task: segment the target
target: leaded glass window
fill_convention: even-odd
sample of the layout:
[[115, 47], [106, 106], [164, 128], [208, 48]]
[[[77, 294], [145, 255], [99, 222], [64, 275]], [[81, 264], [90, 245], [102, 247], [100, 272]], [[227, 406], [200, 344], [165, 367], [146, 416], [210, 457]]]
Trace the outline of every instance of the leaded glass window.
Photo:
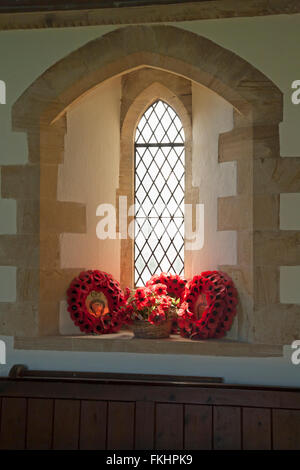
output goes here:
[[184, 270], [184, 203], [185, 181], [185, 139], [183, 127], [180, 119], [174, 109], [163, 101], [158, 100], [149, 107], [141, 118], [136, 131], [135, 140], [135, 239], [134, 248], [135, 270], [135, 285], [140, 286], [145, 284], [153, 274], [164, 272], [183, 274]]

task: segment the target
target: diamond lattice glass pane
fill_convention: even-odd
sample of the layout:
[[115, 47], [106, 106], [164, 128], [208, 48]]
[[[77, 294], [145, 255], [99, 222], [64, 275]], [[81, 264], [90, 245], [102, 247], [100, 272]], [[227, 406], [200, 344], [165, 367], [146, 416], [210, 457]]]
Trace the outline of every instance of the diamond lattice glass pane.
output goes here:
[[183, 274], [184, 268], [184, 250], [183, 229], [184, 223], [183, 219], [164, 218], [160, 219], [136, 218], [135, 220], [136, 232], [138, 232], [135, 239], [135, 283], [137, 287], [145, 284], [151, 275], [163, 271], [168, 271], [174, 273]]
[[172, 273], [183, 274], [184, 268], [184, 211], [185, 167], [184, 134], [181, 122], [175, 111], [160, 99], [147, 109], [140, 121], [136, 131], [135, 150], [135, 247], [134, 251], [135, 261], [135, 286], [143, 286], [153, 274], [163, 271], [168, 271]]
[[180, 143], [184, 144], [184, 131], [180, 119], [172, 108], [166, 103], [160, 100], [158, 100], [150, 106], [141, 119], [137, 128], [136, 133], [135, 141], [137, 144], [148, 143]]

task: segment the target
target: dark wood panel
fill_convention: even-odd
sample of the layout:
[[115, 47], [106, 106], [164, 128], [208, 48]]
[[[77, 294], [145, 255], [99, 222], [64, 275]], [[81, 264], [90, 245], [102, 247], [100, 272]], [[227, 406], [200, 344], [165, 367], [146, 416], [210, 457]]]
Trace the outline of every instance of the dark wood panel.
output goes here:
[[184, 444], [183, 439], [183, 423], [184, 425], [183, 413], [184, 409], [182, 404], [162, 404], [160, 403], [156, 405], [156, 418], [155, 449], [169, 449], [178, 450], [183, 449]]
[[51, 449], [52, 443], [53, 419], [53, 407], [54, 403], [53, 400], [45, 399], [28, 399], [28, 406], [27, 429], [26, 449], [45, 450]]
[[105, 384], [91, 383], [87, 381], [81, 381], [72, 383], [63, 381], [31, 380], [0, 380], [0, 396], [21, 397], [54, 398], [111, 401], [139, 401], [142, 395], [144, 401], [170, 402], [192, 404], [202, 404], [255, 407], [300, 409], [300, 390], [270, 389], [264, 388], [222, 385], [206, 385], [184, 386], [170, 385], [160, 386], [124, 384]]
[[278, 410], [273, 410], [273, 445], [275, 450], [300, 450], [300, 410]]
[[214, 432], [213, 441], [214, 449], [225, 450], [237, 450], [241, 449], [241, 409], [238, 407], [228, 407], [218, 406], [213, 408], [213, 426]]
[[155, 407], [153, 402], [136, 402], [136, 415], [135, 438], [135, 449], [148, 450], [146, 449], [152, 450], [154, 447], [154, 431], [155, 411]]
[[80, 408], [80, 401], [76, 400], [55, 400], [54, 409], [53, 439], [53, 449], [73, 450], [78, 448], [79, 440], [79, 430]]
[[212, 406], [204, 405], [185, 405], [185, 412], [184, 431], [185, 439], [184, 448], [191, 450], [210, 450], [212, 447]]
[[134, 434], [135, 412], [135, 404], [131, 402], [111, 402], [108, 406], [108, 418], [107, 441], [107, 448], [110, 450], [129, 450], [134, 449]]
[[82, 401], [81, 406], [80, 435], [80, 449], [89, 450], [106, 450], [106, 440], [107, 418], [107, 402], [91, 401]]
[[2, 401], [0, 440], [0, 449], [13, 449], [17, 450], [26, 448], [25, 447], [26, 419], [27, 401], [25, 398], [3, 398]]
[[[198, 385], [194, 387], [175, 384], [158, 385], [146, 384], [112, 384], [92, 382], [83, 378], [78, 382], [12, 379], [8, 380], [0, 379], [0, 448], [9, 449], [22, 449], [25, 445], [30, 449], [47, 449], [52, 446], [57, 449], [101, 449], [106, 447], [110, 449], [200, 449], [270, 449], [273, 443], [275, 449], [300, 449], [300, 390], [270, 389], [259, 389], [255, 387], [239, 387]], [[266, 405], [270, 403], [275, 404], [272, 411]]]
[[271, 410], [258, 408], [243, 408], [242, 410], [243, 420], [242, 418], [243, 426], [242, 445], [244, 450], [271, 450]]

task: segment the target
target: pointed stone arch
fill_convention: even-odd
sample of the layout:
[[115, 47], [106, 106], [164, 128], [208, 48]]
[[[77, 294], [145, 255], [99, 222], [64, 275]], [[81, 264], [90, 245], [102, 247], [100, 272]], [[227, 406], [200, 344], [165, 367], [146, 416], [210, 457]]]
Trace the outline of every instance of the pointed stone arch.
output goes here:
[[110, 78], [146, 65], [147, 66], [168, 71], [187, 78], [211, 89], [228, 101], [241, 113], [248, 116], [255, 123], [264, 122], [267, 114], [270, 122], [277, 123], [282, 120], [282, 93], [268, 78], [239, 56], [206, 38], [174, 26], [153, 25], [155, 26], [131, 26], [118, 29], [86, 44], [59, 61], [47, 70], [26, 90], [13, 106], [13, 125], [15, 129], [25, 130], [36, 121], [49, 124], [55, 120], [76, 100], [97, 85]]

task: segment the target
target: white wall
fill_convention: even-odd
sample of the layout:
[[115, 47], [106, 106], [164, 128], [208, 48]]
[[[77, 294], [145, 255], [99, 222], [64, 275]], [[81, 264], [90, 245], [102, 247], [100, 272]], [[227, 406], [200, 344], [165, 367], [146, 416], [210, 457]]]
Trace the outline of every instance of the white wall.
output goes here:
[[[67, 113], [67, 133], [65, 139], [65, 147], [64, 162], [60, 165], [58, 180], [58, 200], [84, 203], [86, 207], [87, 221], [87, 234], [63, 234], [60, 241], [61, 247], [61, 268], [72, 268], [98, 269], [111, 273], [116, 279], [120, 279], [120, 240], [99, 240], [96, 234], [96, 226], [100, 219], [96, 214], [97, 207], [101, 204], [111, 204], [115, 208], [116, 194], [119, 183], [120, 133], [120, 109], [121, 87], [120, 78], [116, 78], [101, 85], [70, 107]], [[76, 331], [69, 319], [69, 315], [66, 309], [66, 303], [62, 301], [60, 315], [60, 333], [65, 334], [70, 334]]]
[[233, 107], [215, 93], [204, 87], [194, 84], [192, 88], [193, 118], [193, 147], [192, 160], [193, 186], [199, 187], [199, 202], [204, 204], [204, 245], [201, 250], [192, 252], [192, 275], [199, 274], [199, 269], [202, 271], [206, 270], [217, 269], [219, 265], [234, 265], [237, 261], [237, 240], [235, 231], [217, 231], [217, 207], [218, 197], [232, 196], [236, 195], [237, 176], [236, 171], [236, 162], [218, 163], [218, 138], [220, 133], [232, 130], [233, 126]]
[[[300, 156], [299, 124], [300, 120], [300, 105], [296, 106], [291, 103], [291, 83], [299, 78], [299, 43], [300, 15], [282, 15], [270, 17], [197, 21], [174, 24], [202, 35], [235, 52], [259, 69], [278, 85], [284, 94], [284, 121], [281, 126], [281, 156]], [[223, 375], [227, 382], [264, 384], [269, 385], [299, 385], [299, 366], [292, 366], [289, 355], [284, 359], [241, 359], [197, 357], [191, 356], [156, 356], [120, 354], [72, 353], [33, 351], [14, 351], [12, 338], [4, 338], [8, 344], [7, 353], [7, 367], [0, 366], [0, 375], [6, 375], [10, 366], [16, 363], [23, 363], [32, 368], [83, 370], [146, 372], [210, 375]], [[25, 134], [12, 132], [10, 117], [12, 104], [29, 85], [49, 67], [67, 54], [89, 41], [119, 26], [99, 26], [95, 27], [16, 31], [0, 31], [0, 50], [1, 62], [0, 79], [5, 80], [7, 87], [7, 105], [0, 105], [0, 165], [26, 163], [28, 156], [26, 138]], [[8, 295], [13, 301], [15, 293], [15, 280], [13, 272], [4, 268], [0, 273], [0, 302], [5, 302]], [[0, 200], [1, 233], [13, 233], [15, 229], [15, 210], [6, 203]], [[293, 205], [287, 203], [282, 205], [282, 213], [287, 217], [294, 212]], [[289, 302], [295, 293], [291, 293], [282, 285], [284, 298]], [[8, 272], [11, 277], [7, 287], [3, 281], [8, 278]], [[286, 286], [292, 285], [285, 279]]]
[[300, 386], [300, 366], [293, 365], [291, 361], [292, 351], [287, 347], [283, 358], [236, 358], [186, 355], [171, 355], [116, 353], [99, 353], [44, 351], [26, 351], [13, 349], [13, 341], [11, 337], [1, 337], [6, 342], [7, 352], [7, 365], [0, 365], [0, 376], [6, 376], [13, 364], [25, 364], [32, 369], [100, 372], [133, 373], [165, 374], [219, 377], [225, 378], [225, 383], [238, 384], [279, 386]]

